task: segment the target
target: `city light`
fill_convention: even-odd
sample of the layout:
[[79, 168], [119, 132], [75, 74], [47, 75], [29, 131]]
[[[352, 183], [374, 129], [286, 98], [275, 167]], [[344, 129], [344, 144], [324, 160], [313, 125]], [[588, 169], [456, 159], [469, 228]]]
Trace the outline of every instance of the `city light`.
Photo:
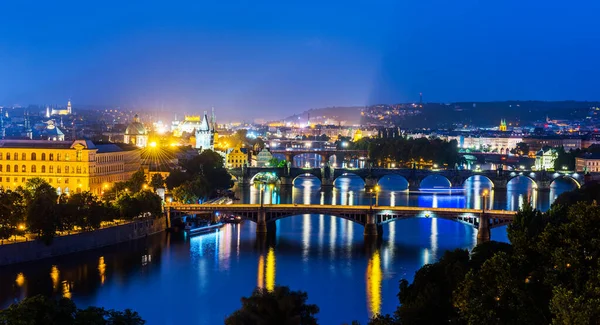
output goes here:
[[149, 146], [153, 148], [157, 147], [157, 143], [154, 141], [153, 141], [149, 143]]

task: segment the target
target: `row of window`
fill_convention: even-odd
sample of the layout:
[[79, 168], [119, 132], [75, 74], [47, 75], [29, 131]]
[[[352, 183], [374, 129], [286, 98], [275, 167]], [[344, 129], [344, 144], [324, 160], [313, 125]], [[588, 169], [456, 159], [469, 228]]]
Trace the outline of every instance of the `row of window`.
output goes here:
[[[55, 153], [49, 153], [48, 156], [42, 152], [40, 160], [45, 161], [47, 156], [49, 161], [54, 161], [56, 156], [56, 161], [62, 161], [63, 157], [61, 153], [53, 154]], [[5, 158], [3, 154], [4, 153], [0, 153], [0, 160], [11, 160], [11, 154], [6, 152]], [[82, 151], [78, 150], [76, 153], [76, 161], [81, 161], [82, 157]], [[30, 160], [35, 161], [37, 160], [37, 153], [31, 153]], [[71, 161], [70, 153], [64, 154], [64, 161]], [[19, 154], [15, 152], [12, 155], [12, 160], [19, 160]], [[27, 160], [27, 154], [23, 152], [20, 156], [23, 161]]]
[[[11, 181], [14, 183], [20, 182], [18, 177], [14, 177], [11, 179], [11, 177], [4, 177], [0, 176], [0, 183], [3, 182], [11, 183]], [[69, 184], [69, 180], [70, 179], [66, 178], [63, 180], [62, 178], [57, 178], [56, 181], [57, 184]], [[28, 179], [25, 177], [21, 177], [21, 183], [25, 183]], [[48, 183], [52, 184], [54, 183], [54, 179], [52, 178], [48, 178]], [[78, 178], [77, 183], [80, 183], [80, 180]]]
[[[77, 166], [79, 167], [74, 167], [64, 166], [64, 173], [67, 174], [72, 173], [81, 174], [83, 170], [84, 175], [88, 169]], [[11, 165], [6, 165], [6, 167], [4, 170], [3, 165], [0, 165], [0, 172], [5, 172], [10, 173], [11, 171]], [[19, 165], [13, 165], [12, 172], [16, 173], [19, 172]], [[37, 166], [32, 164], [30, 172], [35, 174], [37, 171]], [[27, 166], [22, 164], [20, 172], [27, 173]], [[48, 166], [48, 172], [53, 174], [55, 170], [53, 165]], [[40, 173], [46, 173], [46, 165], [42, 165], [40, 169]], [[62, 173], [63, 168], [62, 170], [61, 166], [56, 166], [56, 173]]]
[[96, 158], [96, 162], [101, 163], [111, 162], [122, 161], [124, 160], [124, 155], [112, 155], [108, 156], [104, 156], [98, 157]]

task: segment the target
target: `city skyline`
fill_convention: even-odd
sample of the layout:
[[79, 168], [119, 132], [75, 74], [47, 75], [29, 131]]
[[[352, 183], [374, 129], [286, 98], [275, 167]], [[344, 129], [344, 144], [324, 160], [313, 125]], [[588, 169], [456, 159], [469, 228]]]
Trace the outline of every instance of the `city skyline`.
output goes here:
[[600, 7], [595, 1], [583, 1], [574, 6], [556, 1], [535, 1], [525, 4], [515, 1], [494, 5], [469, 1], [451, 4], [440, 1], [400, 4], [381, 0], [363, 7], [357, 3], [340, 6], [333, 2], [321, 3], [284, 4], [273, 2], [224, 4], [178, 3], [165, 7], [150, 2], [143, 5], [108, 3], [98, 8], [85, 4], [66, 1], [54, 4], [37, 3], [33, 9], [22, 3], [0, 4], [0, 18], [5, 22], [0, 33], [0, 71], [4, 77], [0, 83], [0, 105], [65, 102], [69, 97], [77, 104], [94, 104], [149, 109], [161, 108], [180, 114], [216, 107], [222, 119], [241, 118], [251, 120], [258, 114], [265, 118], [282, 118], [282, 111], [298, 113], [308, 109], [335, 106], [363, 106], [380, 103], [417, 102], [421, 91], [426, 102], [517, 100], [597, 100], [596, 91], [600, 82], [593, 78], [600, 70], [592, 54], [597, 53], [600, 35], [595, 33], [593, 15]]

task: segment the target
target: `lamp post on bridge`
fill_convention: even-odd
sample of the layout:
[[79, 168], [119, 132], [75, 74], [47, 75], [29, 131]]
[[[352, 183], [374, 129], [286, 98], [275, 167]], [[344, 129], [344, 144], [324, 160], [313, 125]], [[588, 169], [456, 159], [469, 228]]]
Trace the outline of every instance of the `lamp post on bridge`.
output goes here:
[[485, 213], [485, 207], [489, 191], [486, 188], [482, 193], [482, 211], [479, 220], [478, 228], [477, 239], [478, 244], [489, 241], [491, 236], [489, 222], [489, 220]]
[[380, 189], [379, 185], [376, 185], [374, 189], [375, 190], [371, 189], [370, 188], [369, 192], [371, 195], [371, 208], [373, 207], [373, 198], [375, 198], [375, 204], [374, 206], [378, 206], [378, 196]]
[[486, 188], [482, 193], [482, 213], [485, 213], [485, 209], [487, 201], [487, 197], [489, 193], [489, 192]]

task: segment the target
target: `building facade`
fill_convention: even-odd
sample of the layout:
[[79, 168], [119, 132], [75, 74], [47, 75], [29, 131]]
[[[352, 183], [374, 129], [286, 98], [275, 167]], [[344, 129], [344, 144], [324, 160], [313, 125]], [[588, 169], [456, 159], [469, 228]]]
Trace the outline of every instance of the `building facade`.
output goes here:
[[45, 179], [49, 184], [56, 188], [59, 194], [68, 194], [89, 191], [99, 196], [115, 182], [128, 180], [135, 171], [139, 170], [141, 165], [139, 150], [132, 148], [123, 148], [114, 144], [95, 144], [88, 140], [64, 141], [22, 140], [1, 140], [0, 145], [0, 188], [13, 189], [26, 184], [28, 179], [37, 177]]
[[256, 156], [255, 167], [277, 167], [275, 166], [269, 166], [269, 163], [273, 156], [270, 151], [266, 148], [263, 148]]
[[195, 148], [201, 150], [214, 150], [214, 146], [216, 133], [216, 127], [215, 122], [214, 109], [213, 112], [210, 123], [206, 111], [199, 127], [196, 129], [195, 134], [196, 141]]
[[600, 154], [588, 153], [576, 158], [576, 171], [585, 173], [590, 172], [600, 172]]
[[550, 170], [554, 169], [554, 162], [558, 156], [556, 150], [552, 148], [548, 148], [547, 150], [541, 150], [537, 152], [535, 159], [535, 166], [536, 170]]
[[148, 145], [148, 133], [144, 125], [140, 121], [139, 116], [136, 114], [133, 119], [133, 122], [128, 125], [125, 131], [124, 138], [124, 143], [134, 145], [138, 147], [143, 148]]
[[226, 167], [229, 168], [240, 168], [244, 166], [247, 166], [248, 162], [248, 156], [246, 152], [238, 146], [238, 147], [232, 149], [227, 153], [226, 158]]

